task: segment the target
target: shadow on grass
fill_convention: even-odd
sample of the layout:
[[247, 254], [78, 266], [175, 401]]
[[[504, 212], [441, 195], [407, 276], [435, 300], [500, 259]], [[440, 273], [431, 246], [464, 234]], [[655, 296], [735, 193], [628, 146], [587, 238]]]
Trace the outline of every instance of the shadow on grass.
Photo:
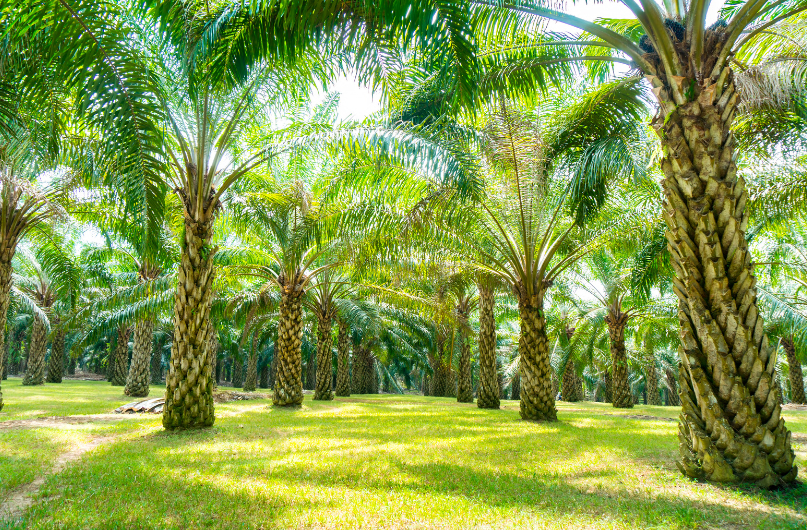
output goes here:
[[440, 526], [466, 527], [498, 521], [515, 521], [516, 525], [560, 527], [582, 523], [597, 526], [684, 528], [737, 526], [782, 529], [806, 527], [807, 487], [785, 492], [767, 492], [702, 485], [682, 479], [671, 466], [675, 449], [674, 424], [570, 412], [553, 424], [524, 423], [513, 412], [424, 406], [406, 401], [363, 403], [338, 401], [307, 406], [297, 411], [255, 407], [219, 420], [212, 429], [174, 433], [152, 433], [131, 441], [120, 441], [87, 456], [83, 463], [48, 481], [43, 496], [54, 495], [31, 510], [20, 527], [155, 528], [194, 528]]

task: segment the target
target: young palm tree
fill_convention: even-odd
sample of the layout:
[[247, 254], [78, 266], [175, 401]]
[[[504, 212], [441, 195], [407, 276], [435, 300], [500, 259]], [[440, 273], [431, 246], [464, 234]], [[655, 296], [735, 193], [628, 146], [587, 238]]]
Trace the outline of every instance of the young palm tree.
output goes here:
[[688, 2], [621, 1], [636, 17], [628, 36], [607, 23], [592, 23], [530, 0], [514, 2], [478, 2], [498, 6], [523, 18], [543, 17], [576, 27], [600, 41], [578, 59], [628, 63], [641, 71], [652, 85], [660, 109], [654, 123], [663, 145], [664, 212], [672, 261], [676, 274], [674, 290], [680, 301], [683, 394], [679, 467], [686, 475], [721, 482], [749, 481], [766, 488], [794, 480], [797, 474], [789, 433], [780, 416], [780, 408], [773, 385], [774, 356], [765, 336], [756, 298], [757, 292], [745, 232], [748, 218], [744, 208], [747, 196], [743, 179], [737, 175], [734, 138], [730, 129], [741, 101], [733, 58], [759, 46], [769, 34], [805, 8], [800, 1], [752, 0], [728, 4], [721, 12], [723, 19], [707, 27], [708, 0]]

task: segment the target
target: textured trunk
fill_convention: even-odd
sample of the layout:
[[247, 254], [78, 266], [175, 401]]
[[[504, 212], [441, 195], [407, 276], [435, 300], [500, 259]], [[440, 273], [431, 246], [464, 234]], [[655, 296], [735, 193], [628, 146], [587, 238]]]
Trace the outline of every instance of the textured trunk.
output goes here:
[[278, 327], [278, 339], [275, 352], [278, 357], [277, 371], [273, 399], [274, 406], [293, 406], [300, 405], [303, 400], [301, 342], [302, 335], [301, 298], [304, 293], [301, 285], [288, 285], [283, 287], [280, 306], [280, 315]]
[[149, 387], [151, 356], [154, 322], [149, 319], [143, 319], [135, 325], [132, 358], [124, 391], [126, 395], [134, 397], [146, 397], [149, 393]]
[[269, 379], [269, 388], [274, 388], [276, 379], [277, 369], [277, 354], [273, 353], [271, 362], [270, 366]]
[[669, 406], [680, 406], [680, 402], [678, 384], [678, 376], [674, 370], [667, 368], [665, 371], [665, 376], [667, 380], [668, 391], [667, 393], [669, 404]]
[[471, 348], [469, 339], [465, 330], [467, 327], [467, 318], [461, 326], [461, 348], [459, 362], [459, 370], [457, 384], [457, 401], [464, 403], [474, 403], [471, 375]]
[[378, 372], [376, 369], [374, 361], [371, 365], [370, 371], [371, 375], [370, 382], [371, 385], [369, 393], [374, 394], [379, 394], [379, 381]]
[[215, 251], [208, 246], [212, 235], [213, 219], [199, 223], [186, 215], [183, 246], [178, 272], [178, 281], [174, 304], [174, 334], [166, 384], [166, 398], [163, 415], [163, 426], [167, 429], [179, 429], [212, 426], [215, 420], [210, 368], [208, 358], [210, 341], [213, 331], [210, 315], [212, 300], [212, 283], [215, 275], [213, 260]]
[[152, 355], [151, 353], [150, 372], [150, 379], [152, 384], [160, 384], [162, 380], [162, 351], [163, 345], [162, 341], [154, 341]]
[[210, 384], [214, 390], [217, 387], [220, 375], [220, 367], [218, 361], [219, 348], [220, 346], [217, 333], [214, 328], [209, 346], [209, 352], [208, 357], [210, 368], [211, 380]]
[[477, 406], [480, 408], [499, 409], [501, 396], [499, 376], [496, 360], [496, 334], [494, 314], [494, 293], [492, 289], [488, 288], [480, 283], [479, 288], [479, 323], [480, 327], [479, 336], [479, 380]]
[[44, 375], [45, 359], [47, 335], [45, 325], [42, 319], [36, 314], [34, 321], [29, 352], [29, 357], [25, 374], [22, 385], [40, 385], [44, 384]]
[[[51, 356], [48, 364], [47, 379], [47, 383], [61, 383], [63, 377], [64, 359], [65, 333], [63, 330], [59, 330], [54, 333], [51, 348]], [[53, 324], [57, 326], [59, 322], [57, 318], [54, 318]]]
[[789, 377], [791, 388], [791, 401], [796, 404], [807, 404], [803, 383], [803, 378], [801, 365], [796, 356], [795, 344], [791, 336], [782, 340], [782, 346], [785, 351], [789, 368]]
[[555, 404], [555, 397], [552, 393], [550, 372], [553, 370], [550, 364], [549, 347], [546, 331], [546, 322], [541, 308], [542, 302], [531, 306], [521, 299], [519, 307], [521, 330], [519, 341], [519, 352], [521, 356], [520, 371], [521, 376], [520, 401], [520, 412], [522, 419], [534, 421], [557, 421], [557, 415]]
[[75, 358], [71, 356], [68, 362], [67, 374], [70, 375], [75, 375], [76, 371], [76, 366], [77, 362], [76, 358]]
[[270, 365], [267, 363], [262, 366], [260, 371], [259, 384], [259, 388], [266, 389], [270, 388], [269, 383], [269, 379]]
[[350, 345], [349, 328], [346, 322], [339, 320], [338, 327], [337, 348], [338, 360], [336, 390], [336, 395], [342, 397], [350, 396], [350, 365], [349, 367]]
[[576, 367], [573, 361], [570, 358], [565, 365], [562, 381], [562, 400], [568, 402], [579, 402], [582, 398], [579, 393], [579, 386], [577, 380]]
[[314, 400], [332, 400], [334, 396], [331, 389], [332, 381], [332, 356], [331, 352], [332, 336], [332, 318], [329, 314], [319, 318], [317, 330], [317, 354], [316, 364], [317, 368]]
[[658, 375], [656, 369], [655, 358], [652, 349], [647, 348], [645, 352], [645, 376], [647, 400], [647, 404], [656, 406], [661, 405], [661, 401], [658, 389]]
[[609, 312], [606, 319], [609, 331], [610, 344], [612, 367], [612, 403], [615, 408], [632, 408], [634, 404], [629, 384], [628, 375], [628, 365], [625, 347], [624, 332], [624, 328], [627, 322], [628, 318], [625, 313], [617, 312]]
[[520, 373], [516, 373], [513, 377], [511, 381], [510, 390], [510, 400], [521, 400], [521, 377]]
[[448, 382], [448, 372], [446, 368], [442, 366], [442, 362], [438, 360], [438, 365], [433, 377], [432, 388], [432, 395], [438, 397], [446, 397]]
[[605, 403], [613, 403], [613, 390], [612, 377], [610, 368], [605, 370], [603, 375], [604, 383], [604, 394], [603, 398]]
[[658, 77], [651, 78], [663, 110], [655, 122], [663, 147], [664, 216], [672, 265], [675, 270], [674, 289], [679, 301], [682, 412], [679, 425], [680, 470], [686, 475], [721, 482], [752, 482], [764, 488], [795, 480], [797, 472], [789, 432], [780, 416], [781, 406], [773, 386], [774, 361], [758, 310], [753, 268], [744, 233], [748, 218], [745, 206], [747, 196], [743, 179], [737, 176], [734, 151], [735, 142], [730, 127], [737, 108], [738, 96], [730, 69], [724, 69], [719, 80], [678, 78], [688, 101], [673, 102]]
[[258, 377], [257, 365], [258, 363], [257, 337], [253, 335], [250, 347], [250, 351], [247, 363], [247, 368], [243, 388], [244, 391], [249, 392], [255, 391], [257, 387]]
[[232, 368], [232, 384], [234, 388], [242, 388], [244, 381], [244, 372], [243, 368], [244, 364], [243, 359], [233, 359]]
[[[6, 371], [8, 364], [8, 353], [9, 349], [7, 345], [8, 339], [6, 336], [6, 325], [8, 308], [10, 303], [10, 293], [12, 281], [12, 275], [11, 258], [13, 255], [13, 249], [4, 248], [0, 256], [0, 344], [6, 360], [0, 367], [0, 381], [6, 377]], [[2, 390], [0, 386], [0, 411], [3, 407], [3, 403]]]

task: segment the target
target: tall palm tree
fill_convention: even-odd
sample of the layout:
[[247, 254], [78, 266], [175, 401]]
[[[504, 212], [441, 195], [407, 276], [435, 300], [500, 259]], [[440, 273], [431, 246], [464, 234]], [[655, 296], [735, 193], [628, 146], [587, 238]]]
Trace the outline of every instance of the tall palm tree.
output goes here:
[[[718, 22], [707, 27], [708, 1], [657, 3], [653, 0], [621, 1], [637, 18], [620, 32], [616, 24], [590, 22], [530, 0], [511, 2], [477, 2], [482, 5], [499, 7], [519, 18], [544, 17], [583, 30], [596, 41], [577, 59], [627, 63], [641, 71], [652, 85], [659, 109], [654, 124], [663, 145], [664, 213], [675, 276], [675, 293], [679, 297], [684, 390], [679, 467], [686, 475], [721, 482], [749, 481], [766, 488], [794, 480], [797, 474], [789, 433], [782, 420], [773, 382], [774, 357], [763, 330], [756, 297], [757, 293], [745, 232], [747, 223], [745, 183], [737, 174], [735, 147], [731, 126], [741, 101], [737, 85], [740, 79], [731, 60], [757, 50], [768, 34], [805, 9], [801, 1], [751, 0], [726, 5]], [[749, 425], [761, 425], [761, 434]], [[776, 50], [768, 48], [769, 55], [776, 56]]]
[[479, 380], [477, 402], [478, 408], [499, 409], [501, 394], [496, 356], [496, 325], [494, 313], [494, 290], [497, 283], [494, 276], [480, 272], [477, 278], [477, 289], [479, 293], [479, 335], [478, 339], [479, 357]]
[[595, 235], [581, 226], [602, 203], [606, 182], [614, 176], [616, 166], [624, 173], [634, 173], [638, 166], [626, 144], [639, 136], [638, 120], [642, 114], [638, 87], [631, 83], [616, 83], [568, 100], [568, 106], [538, 107], [533, 115], [501, 100], [500, 106], [490, 113], [484, 149], [488, 174], [496, 183], [484, 200], [467, 211], [468, 221], [449, 223], [447, 228], [456, 239], [477, 254], [473, 259], [477, 267], [500, 277], [511, 289], [518, 301], [522, 328], [519, 346], [521, 415], [523, 419], [553, 421], [557, 419], [552, 390], [549, 351], [543, 307], [545, 295], [557, 276], [588, 252]]

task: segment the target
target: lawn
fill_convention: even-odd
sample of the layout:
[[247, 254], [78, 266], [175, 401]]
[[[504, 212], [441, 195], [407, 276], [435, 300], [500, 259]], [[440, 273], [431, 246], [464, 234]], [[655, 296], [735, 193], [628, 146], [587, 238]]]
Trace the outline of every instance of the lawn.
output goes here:
[[[162, 432], [159, 416], [100, 417], [95, 422], [2, 430], [2, 421], [44, 416], [107, 413], [127, 400], [118, 389], [101, 382], [70, 382], [31, 389], [12, 380], [3, 385], [6, 407], [0, 415], [0, 496], [48, 468], [48, 461], [74, 443], [98, 436], [110, 440], [46, 480], [36, 503], [21, 520], [1, 522], [9, 528], [322, 528], [732, 528], [807, 529], [807, 485], [779, 492], [701, 484], [683, 478], [674, 467], [677, 425], [675, 408], [638, 406], [631, 411], [616, 411], [608, 405], [589, 403], [558, 403], [560, 422], [551, 424], [525, 423], [518, 419], [518, 402], [506, 401], [502, 411], [485, 411], [447, 399], [409, 396], [360, 396], [327, 402], [305, 401], [301, 410], [275, 410], [266, 399], [217, 405], [217, 422], [213, 429], [175, 434]], [[789, 412], [784, 415], [795, 434], [804, 478], [807, 412]]]

